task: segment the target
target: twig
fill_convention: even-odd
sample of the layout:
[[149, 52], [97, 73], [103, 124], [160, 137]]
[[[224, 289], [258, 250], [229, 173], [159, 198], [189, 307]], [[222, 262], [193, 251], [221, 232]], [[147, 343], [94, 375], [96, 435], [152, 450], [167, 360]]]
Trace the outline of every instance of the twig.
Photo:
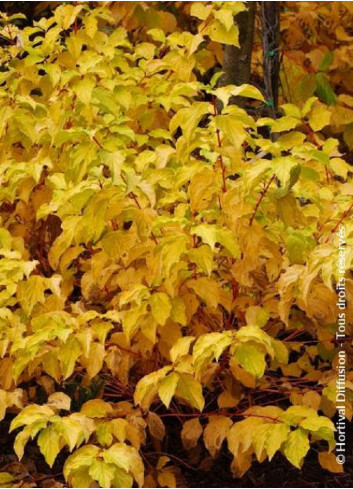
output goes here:
[[260, 197], [255, 206], [254, 211], [250, 219], [249, 224], [251, 226], [261, 203], [269, 188], [276, 176], [277, 175], [273, 174], [269, 181], [262, 192], [261, 193]]

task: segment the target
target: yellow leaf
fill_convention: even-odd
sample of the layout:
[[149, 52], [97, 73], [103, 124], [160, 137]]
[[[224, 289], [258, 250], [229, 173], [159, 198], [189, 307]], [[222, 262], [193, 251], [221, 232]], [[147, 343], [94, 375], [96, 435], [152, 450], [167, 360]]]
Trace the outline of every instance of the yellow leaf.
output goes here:
[[82, 351], [81, 346], [78, 340], [74, 336], [70, 336], [68, 339], [60, 349], [59, 356], [61, 363], [62, 369], [62, 373], [64, 380], [71, 376], [74, 370], [76, 361]]
[[49, 466], [52, 467], [56, 458], [56, 457], [60, 450], [60, 433], [56, 429], [54, 425], [51, 425], [41, 431], [38, 437], [38, 441], [37, 442], [41, 452]]
[[326, 126], [330, 124], [331, 116], [331, 112], [326, 105], [320, 102], [316, 102], [313, 107], [308, 116], [309, 123], [311, 127], [315, 131], [320, 131]]
[[94, 341], [91, 345], [88, 360], [87, 369], [87, 373], [90, 379], [96, 376], [101, 370], [103, 366], [103, 362], [105, 355], [105, 349], [103, 344]]
[[264, 331], [258, 326], [249, 325], [241, 328], [236, 332], [236, 339], [242, 342], [253, 341], [256, 343], [262, 344], [266, 349], [268, 353], [272, 356], [274, 355], [274, 351], [271, 342], [271, 337]]
[[55, 411], [48, 406], [42, 405], [32, 404], [25, 407], [12, 421], [10, 427], [10, 432], [24, 425], [30, 425], [39, 421], [49, 421], [51, 417], [55, 415]]
[[316, 414], [313, 416], [309, 416], [300, 422], [299, 425], [303, 428], [310, 431], [315, 432], [316, 435], [321, 437], [325, 439], [329, 439], [333, 438], [333, 433], [335, 430], [335, 426], [331, 420], [324, 416], [319, 416]]
[[190, 10], [190, 15], [196, 17], [201, 20], [203, 20], [207, 19], [211, 12], [213, 8], [211, 4], [208, 4], [208, 5], [203, 2], [192, 2]]
[[[86, 481], [88, 474], [88, 470], [94, 460], [100, 452], [100, 448], [96, 446], [90, 444], [82, 447], [77, 450], [71, 455], [66, 459], [63, 471], [65, 479], [75, 487], [89, 487], [89, 485], [80, 485], [74, 484], [74, 480], [75, 476], [79, 473], [81, 478]], [[91, 477], [88, 477], [89, 481], [91, 481]], [[85, 468], [87, 472], [85, 477]]]
[[247, 372], [237, 364], [236, 360], [232, 357], [230, 360], [230, 368], [234, 378], [241, 382], [243, 385], [249, 388], [255, 388], [256, 382], [254, 376]]
[[99, 482], [100, 487], [106, 488], [110, 488], [113, 479], [115, 475], [115, 466], [112, 464], [106, 463], [102, 460], [96, 459], [92, 461], [92, 463], [89, 468], [89, 474], [91, 478]]
[[204, 34], [209, 36], [210, 39], [218, 43], [227, 44], [239, 47], [239, 32], [238, 28], [234, 23], [228, 30], [225, 25], [218, 20], [215, 20], [211, 22], [207, 28], [203, 32]]
[[158, 389], [158, 394], [161, 400], [168, 410], [171, 400], [175, 393], [179, 378], [179, 374], [173, 372], [160, 381]]
[[232, 340], [231, 336], [225, 333], [213, 332], [200, 336], [196, 342], [193, 348], [193, 359], [195, 370], [197, 373], [201, 372], [206, 365], [214, 359], [218, 360], [218, 359], [223, 352], [230, 344]]
[[212, 278], [208, 277], [200, 277], [196, 279], [192, 279], [188, 280], [187, 285], [190, 288], [210, 307], [217, 308], [220, 300], [220, 291], [218, 283]]
[[77, 97], [84, 105], [88, 105], [91, 101], [92, 92], [95, 85], [94, 81], [87, 78], [78, 81], [73, 87], [75, 93], [76, 93]]
[[234, 478], [235, 477], [240, 478], [248, 471], [251, 466], [252, 460], [252, 450], [250, 447], [248, 450], [241, 452], [236, 456], [235, 455], [231, 464], [231, 470]]
[[318, 456], [319, 462], [321, 466], [322, 467], [327, 470], [333, 473], [342, 473], [344, 472], [343, 467], [343, 465], [338, 463], [335, 454], [331, 452], [320, 452]]
[[171, 370], [172, 366], [167, 366], [144, 377], [137, 383], [135, 390], [134, 397], [135, 404], [139, 404], [144, 409], [148, 409], [150, 405], [153, 401], [158, 392], [158, 384], [167, 374]]
[[251, 374], [257, 378], [261, 378], [263, 375], [266, 367], [265, 354], [257, 347], [247, 343], [245, 343], [240, 345], [236, 348], [234, 356], [243, 369]]
[[212, 457], [215, 457], [221, 447], [223, 442], [227, 435], [233, 423], [229, 417], [221, 416], [213, 416], [209, 418], [209, 421], [204, 431], [203, 437], [205, 445], [207, 449], [210, 453]]
[[231, 230], [216, 225], [206, 224], [201, 224], [191, 229], [192, 234], [195, 234], [201, 238], [203, 242], [209, 245], [213, 251], [215, 249], [216, 243], [220, 243], [234, 258], [237, 258], [239, 254], [239, 246], [234, 234]]
[[194, 377], [188, 374], [181, 374], [175, 391], [176, 396], [181, 398], [188, 402], [192, 406], [202, 412], [205, 402], [202, 393], [202, 387], [200, 383], [194, 379]]
[[62, 392], [55, 392], [49, 396], [47, 402], [48, 406], [53, 407], [60, 410], [61, 409], [69, 411], [70, 409], [71, 403], [71, 399], [69, 396]]
[[103, 452], [103, 458], [105, 462], [116, 465], [120, 468], [127, 472], [132, 474], [139, 487], [142, 487], [144, 478], [144, 466], [140, 456], [138, 452], [134, 447], [121, 443], [116, 443], [108, 449]]
[[34, 306], [38, 303], [44, 304], [45, 298], [44, 292], [48, 286], [46, 278], [37, 275], [32, 275], [25, 281], [20, 282], [17, 289], [17, 297], [24, 311], [28, 315], [30, 315]]
[[288, 364], [289, 354], [288, 350], [286, 346], [282, 341], [271, 338], [271, 343], [274, 351], [274, 355], [277, 361], [282, 364]]
[[149, 301], [151, 308], [152, 314], [155, 319], [160, 325], [164, 326], [166, 322], [170, 315], [172, 306], [169, 298], [167, 294], [162, 292], [158, 292], [151, 295]]
[[222, 135], [226, 137], [229, 143], [233, 145], [238, 151], [248, 135], [242, 123], [238, 118], [236, 114], [228, 115], [218, 115], [214, 118], [217, 129], [221, 131]]
[[297, 426], [302, 420], [308, 417], [316, 417], [318, 412], [312, 408], [307, 406], [301, 405], [297, 405], [295, 406], [291, 406], [281, 415], [281, 419], [286, 423], [293, 426]]
[[84, 403], [81, 408], [80, 412], [85, 415], [92, 418], [102, 418], [107, 417], [111, 415], [113, 411], [112, 406], [108, 403], [100, 399], [93, 399]]
[[255, 325], [261, 327], [265, 326], [269, 318], [269, 314], [268, 313], [265, 309], [260, 306], [250, 306], [246, 311], [245, 315], [246, 321], [248, 325]]
[[239, 96], [256, 99], [257, 100], [264, 101], [264, 98], [261, 92], [255, 87], [248, 84], [244, 84], [239, 86], [230, 85], [222, 87], [217, 88], [214, 92], [215, 96], [222, 101], [225, 106], [227, 106], [230, 98], [232, 97]]
[[286, 440], [290, 431], [290, 427], [283, 423], [278, 423], [274, 424], [270, 423], [270, 428], [267, 435], [266, 446], [266, 451], [270, 461], [276, 452], [280, 449], [282, 445]]
[[222, 8], [219, 10], [215, 10], [214, 14], [215, 18], [219, 20], [224, 27], [229, 31], [232, 27], [234, 23], [233, 14], [232, 10], [226, 8]]
[[172, 362], [174, 363], [178, 358], [178, 357], [186, 355], [189, 353], [190, 346], [195, 339], [195, 337], [191, 336], [180, 337], [172, 347], [170, 351], [170, 357]]
[[321, 397], [319, 393], [315, 391], [309, 391], [304, 394], [304, 395], [302, 399], [302, 404], [303, 404], [318, 411], [320, 406], [321, 401]]
[[177, 487], [177, 483], [176, 479], [175, 474], [172, 469], [172, 468], [168, 469], [165, 469], [161, 471], [158, 475], [158, 481], [159, 487], [166, 487], [173, 488]]
[[151, 436], [161, 441], [162, 441], [165, 435], [165, 428], [164, 424], [161, 419], [158, 415], [152, 412], [148, 412], [147, 422], [148, 428]]
[[287, 459], [296, 467], [300, 469], [304, 458], [309, 450], [310, 446], [307, 432], [299, 428], [294, 431], [290, 432], [290, 433], [284, 446], [284, 453]]
[[183, 423], [183, 429], [182, 427], [181, 437], [183, 446], [186, 450], [190, 450], [192, 448], [196, 447], [198, 440], [202, 434], [203, 429], [198, 418], [194, 418]]
[[86, 17], [84, 21], [85, 29], [86, 32], [89, 37], [92, 38], [94, 37], [97, 31], [98, 26], [96, 25], [98, 24], [97, 19], [94, 15], [89, 15], [91, 16]]
[[213, 253], [210, 247], [206, 245], [203, 245], [199, 247], [188, 251], [188, 255], [191, 261], [195, 263], [201, 271], [206, 273], [210, 276], [213, 269]]
[[267, 423], [257, 427], [254, 431], [252, 435], [252, 445], [258, 461], [261, 461], [262, 459], [263, 454], [265, 451], [266, 444], [268, 437], [269, 432], [271, 428], [270, 424]]

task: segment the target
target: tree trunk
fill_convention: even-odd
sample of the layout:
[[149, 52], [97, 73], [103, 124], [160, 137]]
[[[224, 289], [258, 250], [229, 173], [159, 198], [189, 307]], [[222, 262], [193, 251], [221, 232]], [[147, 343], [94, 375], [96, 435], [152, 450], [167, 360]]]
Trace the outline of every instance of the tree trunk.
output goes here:
[[276, 117], [278, 106], [279, 66], [280, 68], [279, 57], [279, 2], [269, 1], [260, 2], [261, 7], [262, 21], [263, 65], [263, 73], [265, 94], [268, 108], [267, 112], [271, 117]]
[[[234, 46], [228, 45], [225, 46], [224, 54], [223, 67], [224, 74], [221, 78], [219, 84], [221, 86], [232, 85], [239, 85], [250, 82], [251, 72], [251, 58], [253, 46], [255, 20], [256, 2], [248, 2], [247, 9], [237, 15], [236, 20], [239, 30], [239, 48]], [[242, 106], [246, 100], [244, 97], [235, 97], [231, 102]]]

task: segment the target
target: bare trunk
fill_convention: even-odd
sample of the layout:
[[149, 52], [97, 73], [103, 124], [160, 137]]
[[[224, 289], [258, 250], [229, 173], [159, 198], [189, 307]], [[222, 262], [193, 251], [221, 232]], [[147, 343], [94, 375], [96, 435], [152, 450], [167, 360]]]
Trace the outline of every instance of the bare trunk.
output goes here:
[[[220, 86], [233, 85], [239, 85], [250, 82], [251, 72], [251, 58], [253, 46], [256, 2], [247, 2], [248, 9], [238, 14], [236, 20], [239, 30], [239, 48], [234, 46], [229, 45], [225, 45], [223, 67], [224, 74], [220, 80]], [[231, 102], [240, 105], [246, 101], [241, 97], [237, 97]]]
[[279, 2], [269, 1], [260, 1], [263, 27], [262, 29], [263, 49], [263, 73], [265, 94], [268, 106], [268, 110], [267, 113], [273, 117], [276, 117], [278, 106], [279, 65], [280, 67], [279, 58]]

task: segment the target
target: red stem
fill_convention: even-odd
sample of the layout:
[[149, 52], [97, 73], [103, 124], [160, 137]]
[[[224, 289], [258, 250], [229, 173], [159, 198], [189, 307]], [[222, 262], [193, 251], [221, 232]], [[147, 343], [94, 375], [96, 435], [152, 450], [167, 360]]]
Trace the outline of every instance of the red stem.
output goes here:
[[261, 193], [260, 197], [255, 206], [254, 211], [250, 219], [249, 225], [251, 226], [258, 210], [260, 206], [262, 201], [266, 194], [271, 184], [275, 178], [276, 176], [274, 173], [271, 178], [267, 184], [264, 189]]
[[353, 208], [353, 201], [348, 208], [342, 215], [339, 221], [338, 222], [330, 232], [330, 234], [332, 234], [336, 232], [338, 228], [346, 217], [347, 217], [350, 212]]
[[[226, 174], [226, 169], [223, 161], [223, 157], [222, 154], [219, 154], [218, 159], [221, 168], [222, 174], [222, 190], [224, 194], [227, 190], [226, 185], [226, 177], [225, 172]], [[219, 149], [221, 150], [222, 146], [222, 143], [219, 130], [217, 127], [216, 131], [217, 143]], [[216, 99], [217, 98], [213, 97], [212, 104], [213, 104], [214, 112], [214, 116], [218, 115], [218, 112], [216, 104]]]

